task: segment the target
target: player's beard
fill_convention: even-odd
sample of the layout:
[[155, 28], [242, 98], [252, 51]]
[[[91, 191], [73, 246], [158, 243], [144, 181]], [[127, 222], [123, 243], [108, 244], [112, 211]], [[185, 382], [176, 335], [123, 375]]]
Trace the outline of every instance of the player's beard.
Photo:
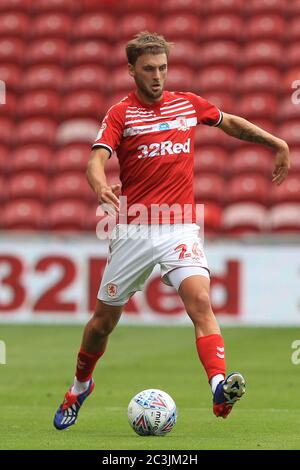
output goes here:
[[160, 87], [156, 90], [152, 90], [151, 88], [153, 84], [148, 87], [146, 86], [144, 82], [137, 77], [135, 77], [135, 81], [138, 89], [139, 89], [141, 93], [145, 95], [148, 99], [153, 100], [158, 100], [162, 96], [164, 88], [164, 84], [159, 83]]

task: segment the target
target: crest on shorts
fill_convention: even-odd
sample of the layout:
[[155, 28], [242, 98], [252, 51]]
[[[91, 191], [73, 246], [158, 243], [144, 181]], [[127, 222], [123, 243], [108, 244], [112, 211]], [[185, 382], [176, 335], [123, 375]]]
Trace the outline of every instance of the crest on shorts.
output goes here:
[[113, 283], [109, 283], [107, 286], [107, 293], [109, 297], [115, 297], [117, 293], [117, 289], [118, 287], [117, 285]]
[[176, 118], [176, 122], [178, 123], [178, 130], [185, 131], [189, 129], [187, 122], [187, 121], [186, 117], [182, 116]]

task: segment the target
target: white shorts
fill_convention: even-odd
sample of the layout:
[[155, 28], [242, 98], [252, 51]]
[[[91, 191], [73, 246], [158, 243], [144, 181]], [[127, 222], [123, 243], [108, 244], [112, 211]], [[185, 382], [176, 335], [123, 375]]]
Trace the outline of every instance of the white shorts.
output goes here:
[[98, 299], [110, 305], [125, 305], [131, 296], [137, 291], [142, 290], [147, 279], [157, 264], [161, 266], [161, 277], [163, 282], [168, 285], [172, 285], [178, 290], [183, 279], [196, 274], [205, 276], [209, 279], [209, 271], [200, 236], [200, 228], [197, 224], [151, 225], [135, 225], [117, 225], [112, 232], [109, 248], [109, 253], [98, 294]]

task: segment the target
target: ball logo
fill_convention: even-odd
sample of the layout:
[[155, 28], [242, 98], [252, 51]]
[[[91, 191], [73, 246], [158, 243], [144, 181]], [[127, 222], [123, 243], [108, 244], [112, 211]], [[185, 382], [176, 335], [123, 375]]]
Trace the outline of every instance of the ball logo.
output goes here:
[[109, 283], [107, 286], [107, 293], [109, 297], [115, 297], [117, 293], [117, 285], [113, 283]]

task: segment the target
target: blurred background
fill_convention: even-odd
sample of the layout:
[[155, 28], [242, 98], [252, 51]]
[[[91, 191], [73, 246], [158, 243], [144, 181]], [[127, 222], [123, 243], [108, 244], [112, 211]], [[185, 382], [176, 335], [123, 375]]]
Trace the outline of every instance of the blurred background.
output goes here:
[[[294, 81], [300, 79], [300, 0], [167, 0], [146, 2], [142, 0], [0, 0], [0, 78], [6, 85], [6, 101], [0, 104], [0, 320], [5, 321], [85, 321], [94, 306], [100, 278], [106, 262], [107, 243], [96, 239], [96, 200], [85, 179], [87, 160], [101, 120], [110, 106], [125, 96], [133, 87], [132, 79], [128, 76], [124, 46], [133, 35], [143, 30], [156, 31], [175, 43], [170, 56], [167, 89], [197, 93], [215, 104], [223, 111], [242, 116], [287, 141], [291, 149], [292, 163], [289, 179], [279, 187], [272, 186], [271, 179], [273, 155], [271, 149], [230, 138], [218, 129], [201, 126], [196, 129], [195, 192], [196, 202], [205, 204], [206, 251], [212, 271], [212, 297], [214, 309], [224, 324], [300, 324], [300, 106]], [[187, 321], [181, 303], [174, 290], [161, 284], [158, 273], [154, 272], [143, 293], [137, 293], [126, 308], [125, 322], [151, 322], [183, 323]], [[118, 181], [118, 161], [115, 155], [109, 160], [107, 171], [109, 183]]]

